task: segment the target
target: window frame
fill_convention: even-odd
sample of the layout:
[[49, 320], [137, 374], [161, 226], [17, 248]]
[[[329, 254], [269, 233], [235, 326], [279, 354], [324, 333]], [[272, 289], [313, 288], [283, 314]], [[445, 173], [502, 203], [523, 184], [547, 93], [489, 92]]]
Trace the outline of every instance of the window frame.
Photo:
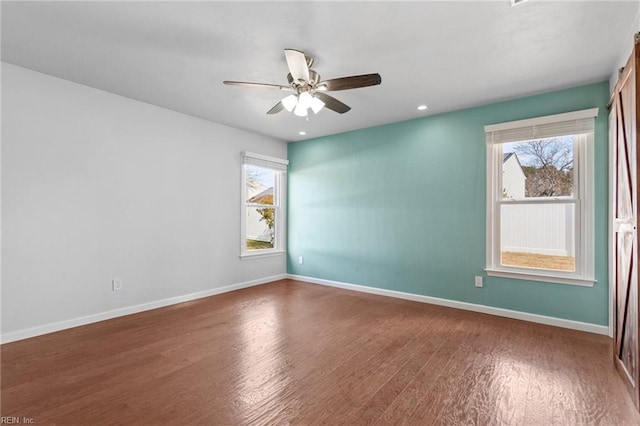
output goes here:
[[[585, 110], [496, 124], [485, 126], [487, 157], [487, 168], [486, 271], [489, 276], [592, 287], [596, 282], [594, 274], [594, 142], [595, 122], [598, 112], [598, 107]], [[575, 272], [501, 265], [501, 205], [542, 204], [545, 203], [575, 203]], [[550, 138], [574, 135], [574, 193], [572, 197], [547, 197], [536, 200], [509, 200], [502, 197], [502, 174], [503, 144], [507, 143]]]
[[[240, 259], [246, 259], [280, 255], [284, 255], [286, 248], [286, 234], [285, 230], [286, 218], [286, 176], [288, 160], [247, 151], [241, 153], [243, 160], [241, 168], [241, 219], [240, 234], [241, 238], [240, 245]], [[264, 249], [248, 250], [246, 241], [247, 219], [247, 209], [256, 207], [263, 208], [273, 208], [275, 218], [274, 229], [274, 248]], [[273, 205], [257, 205], [254, 203], [248, 203], [246, 199], [247, 174], [246, 172], [248, 166], [254, 166], [274, 171], [274, 184]]]

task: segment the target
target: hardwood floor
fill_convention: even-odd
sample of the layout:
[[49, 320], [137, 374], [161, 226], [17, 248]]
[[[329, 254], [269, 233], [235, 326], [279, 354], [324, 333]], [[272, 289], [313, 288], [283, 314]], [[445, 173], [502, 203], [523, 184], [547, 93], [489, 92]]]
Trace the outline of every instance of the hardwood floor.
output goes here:
[[640, 425], [640, 418], [613, 366], [610, 338], [596, 335], [441, 307], [285, 280], [273, 283], [3, 345], [1, 349], [2, 396], [1, 415], [32, 418], [37, 425], [149, 425], [326, 424], [495, 425]]

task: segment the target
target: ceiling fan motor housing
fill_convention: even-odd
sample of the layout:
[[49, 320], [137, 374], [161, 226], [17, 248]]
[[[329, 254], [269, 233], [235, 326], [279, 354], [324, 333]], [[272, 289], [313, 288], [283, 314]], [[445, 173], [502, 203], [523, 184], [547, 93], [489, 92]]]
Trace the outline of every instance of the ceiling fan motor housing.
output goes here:
[[287, 75], [287, 79], [292, 88], [297, 89], [295, 90], [299, 92], [313, 90], [320, 80], [320, 75], [315, 71], [309, 68], [309, 81], [302, 83], [294, 80], [293, 76], [289, 72]]

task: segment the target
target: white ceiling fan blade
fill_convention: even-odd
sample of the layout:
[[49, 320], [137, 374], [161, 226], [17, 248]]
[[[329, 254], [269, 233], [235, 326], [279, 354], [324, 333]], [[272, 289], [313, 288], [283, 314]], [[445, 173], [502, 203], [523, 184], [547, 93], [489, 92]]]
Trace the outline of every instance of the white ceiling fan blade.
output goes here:
[[308, 82], [310, 78], [308, 64], [304, 53], [300, 51], [292, 49], [285, 49], [285, 55], [289, 70], [294, 80], [295, 81], [304, 83]]

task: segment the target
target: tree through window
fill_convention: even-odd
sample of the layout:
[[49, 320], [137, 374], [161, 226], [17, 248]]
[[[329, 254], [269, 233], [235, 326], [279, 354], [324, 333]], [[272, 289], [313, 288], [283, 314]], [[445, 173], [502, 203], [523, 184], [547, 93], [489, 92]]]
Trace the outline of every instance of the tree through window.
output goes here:
[[525, 197], [540, 197], [571, 196], [573, 192], [573, 173], [574, 157], [573, 153], [574, 137], [570, 137], [543, 139], [505, 144], [504, 148], [506, 152], [512, 151], [516, 153], [522, 165], [526, 179], [525, 192]]

